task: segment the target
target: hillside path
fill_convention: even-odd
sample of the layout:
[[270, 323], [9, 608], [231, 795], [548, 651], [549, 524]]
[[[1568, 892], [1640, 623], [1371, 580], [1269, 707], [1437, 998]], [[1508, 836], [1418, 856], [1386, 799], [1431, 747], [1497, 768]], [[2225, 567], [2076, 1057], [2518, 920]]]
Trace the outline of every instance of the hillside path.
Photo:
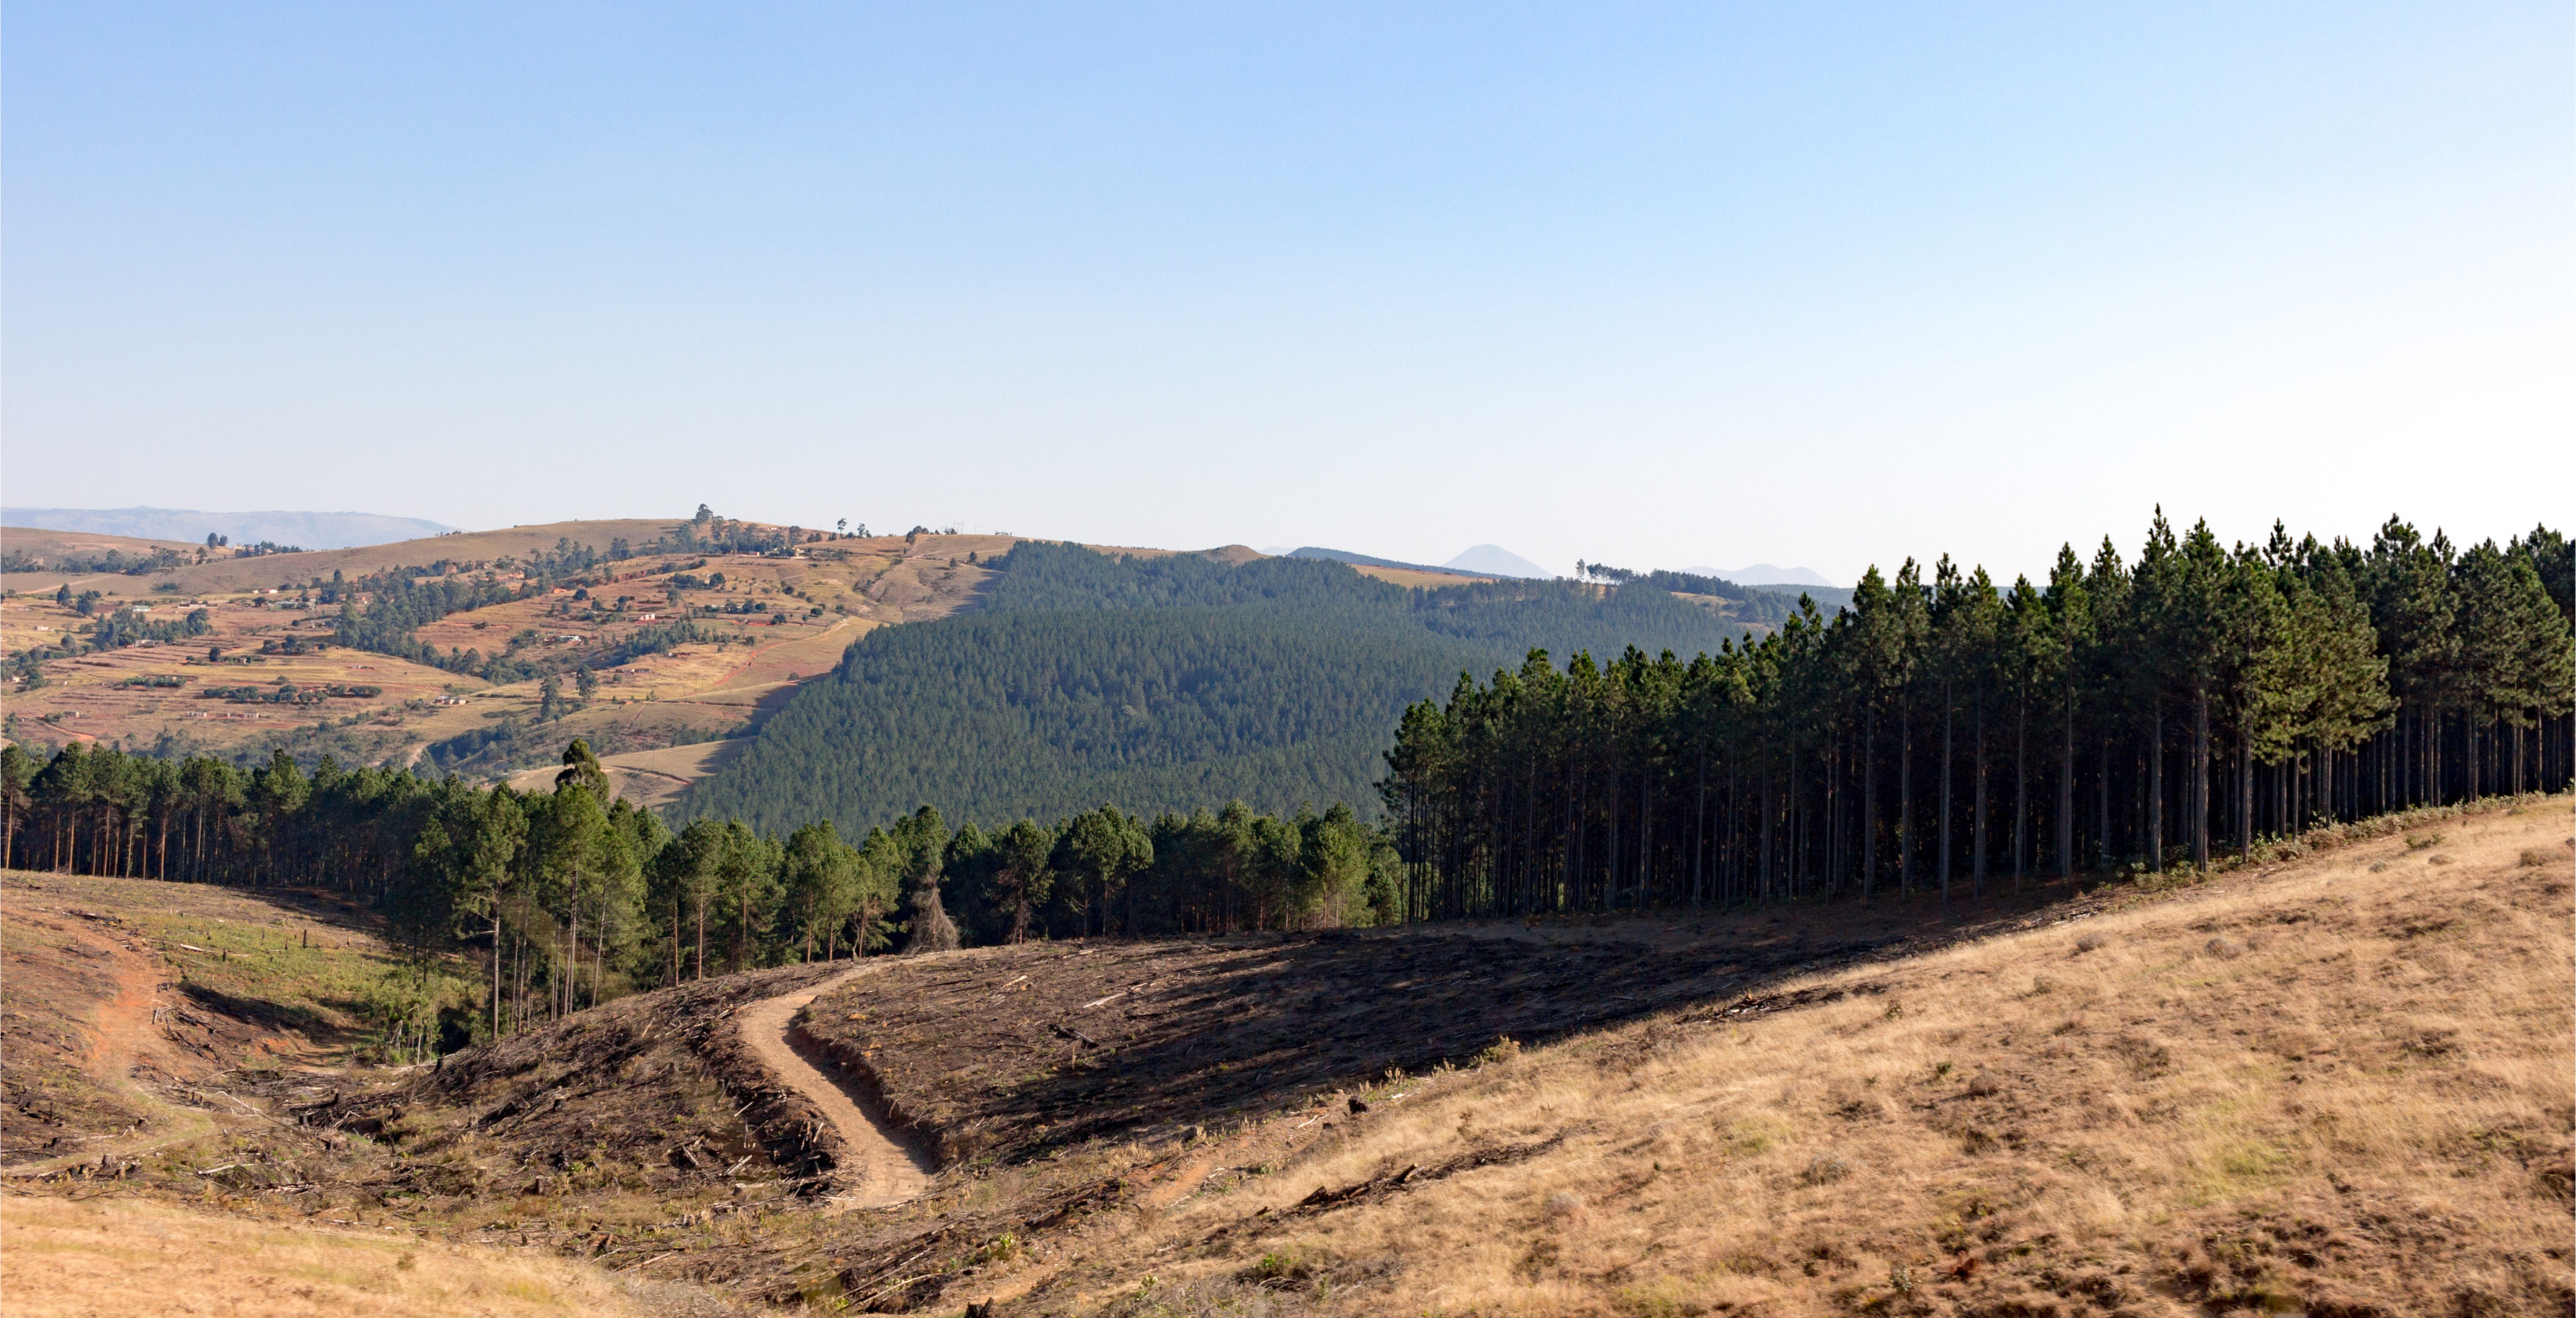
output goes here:
[[115, 996], [99, 1003], [86, 1022], [91, 1037], [83, 1067], [99, 1082], [140, 1112], [147, 1119], [123, 1136], [85, 1144], [77, 1151], [0, 1168], [0, 1175], [15, 1177], [43, 1176], [78, 1163], [107, 1159], [121, 1162], [204, 1134], [220, 1122], [215, 1114], [172, 1104], [134, 1078], [135, 1068], [148, 1057], [166, 1065], [172, 1060], [160, 1043], [159, 1013], [165, 968], [158, 957], [127, 937], [94, 931], [74, 921], [43, 920], [44, 927], [85, 949], [83, 954], [100, 960], [116, 984]]
[[927, 1190], [933, 1168], [927, 1159], [895, 1134], [869, 1104], [815, 1063], [821, 1057], [792, 1038], [795, 1015], [812, 1000], [845, 984], [864, 971], [857, 968], [823, 983], [749, 1005], [738, 1013], [739, 1028], [754, 1054], [793, 1088], [808, 1097], [839, 1130], [849, 1150], [839, 1170], [845, 1190], [831, 1198], [838, 1207], [880, 1207], [906, 1202]]

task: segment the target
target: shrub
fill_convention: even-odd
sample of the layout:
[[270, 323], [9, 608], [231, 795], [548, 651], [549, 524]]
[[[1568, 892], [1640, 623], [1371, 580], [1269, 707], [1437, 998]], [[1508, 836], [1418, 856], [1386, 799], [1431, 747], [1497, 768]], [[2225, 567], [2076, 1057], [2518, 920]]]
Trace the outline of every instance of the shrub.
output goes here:
[[1506, 1035], [1500, 1037], [1492, 1044], [1475, 1054], [1470, 1064], [1480, 1067], [1509, 1061], [1518, 1057], [1523, 1049], [1518, 1041]]
[[1292, 1251], [1285, 1253], [1266, 1253], [1254, 1264], [1238, 1275], [1240, 1280], [1257, 1283], [1267, 1281], [1308, 1281], [1318, 1275], [1318, 1268], [1296, 1253]]
[[1814, 1156], [1799, 1174], [1799, 1183], [1806, 1186], [1821, 1186], [1837, 1182], [1851, 1175], [1854, 1169], [1850, 1162], [1837, 1152], [1828, 1150]]
[[363, 992], [359, 1015], [374, 1031], [373, 1047], [377, 1055], [399, 1064], [426, 1058], [435, 1046], [438, 1005], [418, 975], [407, 967], [394, 967]]

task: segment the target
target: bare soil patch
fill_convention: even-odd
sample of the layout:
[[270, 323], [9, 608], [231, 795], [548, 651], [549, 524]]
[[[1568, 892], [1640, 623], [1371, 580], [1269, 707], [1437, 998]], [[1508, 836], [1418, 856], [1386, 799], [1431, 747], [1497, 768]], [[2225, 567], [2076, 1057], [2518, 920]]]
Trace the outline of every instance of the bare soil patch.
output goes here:
[[835, 1168], [839, 1192], [831, 1197], [836, 1205], [878, 1207], [905, 1202], [926, 1191], [935, 1165], [928, 1153], [896, 1138], [897, 1127], [883, 1115], [881, 1103], [851, 1082], [805, 1031], [799, 1013], [820, 994], [869, 972], [855, 968], [831, 980], [754, 1003], [738, 1012], [739, 1028], [754, 1057], [813, 1104], [841, 1137]]

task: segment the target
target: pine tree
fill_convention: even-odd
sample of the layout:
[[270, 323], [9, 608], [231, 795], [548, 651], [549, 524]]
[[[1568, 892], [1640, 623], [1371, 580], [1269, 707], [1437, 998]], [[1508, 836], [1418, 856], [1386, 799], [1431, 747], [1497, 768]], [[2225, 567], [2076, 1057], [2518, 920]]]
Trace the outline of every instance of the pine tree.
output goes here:
[[719, 876], [726, 845], [726, 827], [723, 821], [703, 819], [690, 823], [656, 856], [653, 866], [652, 904], [657, 913], [668, 911], [669, 983], [682, 979], [683, 947], [690, 948], [688, 978], [705, 977], [710, 908], [719, 896]]
[[1016, 944], [1026, 941], [1033, 911], [1044, 903], [1052, 890], [1054, 872], [1050, 864], [1056, 843], [1054, 831], [1030, 818], [1013, 823], [996, 840], [995, 897], [1007, 907], [1009, 922], [1004, 942]]
[[800, 943], [800, 960], [812, 961], [819, 941], [826, 959], [830, 959], [838, 928], [848, 916], [856, 894], [858, 854], [841, 841], [832, 823], [826, 821], [797, 829], [786, 842], [783, 874], [786, 926], [780, 933]]
[[941, 902], [940, 886], [942, 862], [949, 835], [935, 807], [925, 804], [897, 827], [896, 839], [906, 853], [907, 867], [905, 882], [906, 897], [907, 953], [950, 951], [959, 947], [958, 932]]
[[0, 744], [0, 868], [18, 868], [19, 864], [16, 847], [22, 814], [34, 802], [29, 790], [40, 766], [17, 743]]

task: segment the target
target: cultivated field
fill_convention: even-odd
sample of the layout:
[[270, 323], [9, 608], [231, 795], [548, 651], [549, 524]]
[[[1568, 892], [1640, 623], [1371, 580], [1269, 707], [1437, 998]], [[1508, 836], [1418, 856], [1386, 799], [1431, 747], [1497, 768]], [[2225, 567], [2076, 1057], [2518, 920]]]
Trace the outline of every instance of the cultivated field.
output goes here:
[[[139, 575], [16, 573], [0, 580], [0, 645], [10, 655], [61, 646], [95, 618], [138, 606], [156, 623], [206, 612], [203, 635], [46, 660], [41, 685], [12, 680], [5, 700], [13, 739], [42, 746], [72, 740], [219, 752], [284, 743], [354, 761], [412, 765], [431, 746], [540, 717], [540, 681], [492, 684], [468, 674], [329, 644], [339, 606], [318, 599], [335, 572], [348, 582], [387, 568], [484, 563], [470, 574], [519, 581], [509, 565], [567, 542], [604, 550], [615, 540], [651, 546], [673, 528], [667, 521], [576, 522], [447, 536], [358, 549], [227, 559]], [[990, 573], [973, 561], [1009, 550], [1008, 536], [840, 538], [803, 546], [798, 557], [647, 552], [594, 569], [589, 590], [564, 589], [443, 617], [415, 629], [414, 638], [440, 652], [519, 653], [560, 669], [683, 616], [726, 643], [690, 642], [661, 653], [594, 665], [600, 688], [589, 701], [573, 700], [539, 739], [553, 751], [575, 736], [613, 753], [685, 746], [740, 732], [782, 704], [798, 682], [830, 670], [850, 643], [875, 626], [938, 617], [967, 606]], [[147, 554], [161, 542], [12, 530], [0, 533], [10, 551]], [[207, 697], [210, 690], [289, 686], [307, 693], [305, 703]], [[663, 800], [686, 784], [659, 778], [633, 784]], [[98, 591], [85, 615], [76, 597]], [[56, 602], [66, 584], [74, 603]]]

